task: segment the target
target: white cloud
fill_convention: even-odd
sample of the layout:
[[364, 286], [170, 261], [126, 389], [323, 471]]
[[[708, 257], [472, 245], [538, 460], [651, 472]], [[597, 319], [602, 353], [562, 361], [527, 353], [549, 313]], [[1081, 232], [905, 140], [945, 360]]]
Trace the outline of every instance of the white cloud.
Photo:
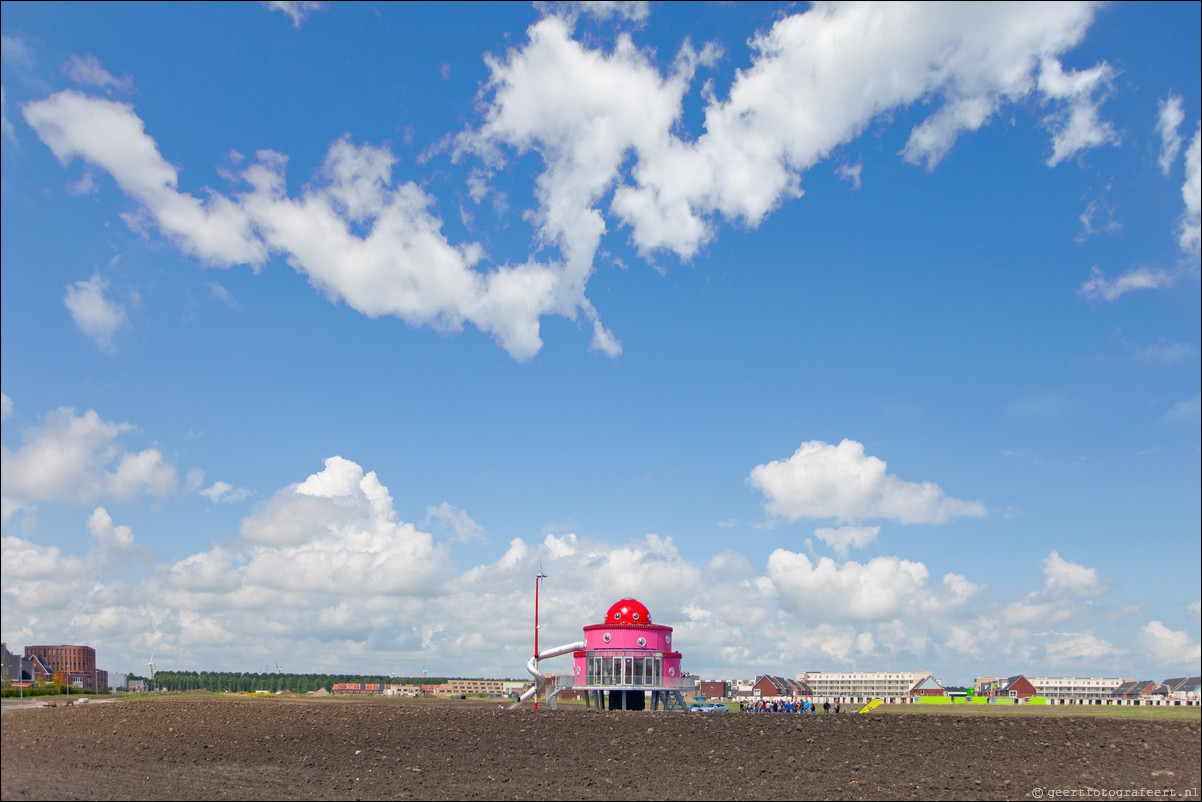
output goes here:
[[11, 398], [5, 393], [0, 392], [0, 420], [6, 419], [13, 413], [13, 404]]
[[[924, 6], [897, 3], [866, 5], [819, 4], [806, 13], [786, 16], [751, 41], [757, 53], [751, 66], [739, 73], [725, 102], [711, 96], [706, 111], [706, 133], [694, 142], [683, 142], [663, 130], [643, 137], [652, 147], [638, 147], [638, 161], [631, 173], [635, 183], [615, 192], [613, 210], [632, 228], [634, 241], [643, 249], [669, 248], [687, 259], [713, 235], [707, 218], [712, 212], [754, 226], [782, 201], [800, 195], [800, 174], [858, 135], [876, 117], [918, 102], [944, 103], [914, 130], [903, 154], [907, 161], [935, 167], [961, 132], [982, 126], [1005, 98], [1016, 100], [1035, 90], [1034, 71], [1040, 62], [1046, 71], [1058, 65], [1053, 56], [1077, 43], [1091, 20], [1093, 9], [1084, 5], [1032, 8]], [[1044, 96], [1059, 107], [1068, 96]]]
[[102, 548], [116, 550], [122, 550], [127, 549], [135, 543], [130, 526], [116, 526], [111, 517], [103, 507], [97, 507], [87, 521], [87, 527], [92, 536], [96, 538]]
[[[582, 626], [599, 622], [609, 603], [630, 595], [646, 603], [655, 622], [675, 627], [674, 640], [691, 671], [728, 676], [754, 665], [772, 673], [786, 673], [823, 664], [879, 671], [882, 666], [928, 667], [937, 659], [943, 672], [974, 672], [982, 662], [1021, 661], [1028, 671], [1042, 666], [1080, 666], [1125, 656], [1125, 649], [1093, 634], [1047, 632], [1060, 608], [1083, 620], [1104, 586], [1092, 569], [1065, 561], [1053, 552], [1043, 563], [1045, 587], [1027, 600], [1035, 615], [1018, 620], [979, 601], [986, 588], [957, 573], [932, 582], [926, 565], [894, 556], [842, 562], [777, 549], [762, 572], [733, 551], [712, 556], [702, 568], [683, 556], [671, 539], [652, 534], [622, 542], [597, 541], [570, 533], [549, 533], [535, 543], [513, 538], [501, 556], [456, 574], [436, 539], [397, 518], [391, 496], [375, 474], [344, 458], [331, 457], [320, 471], [282, 490], [243, 522], [243, 537], [163, 565], [138, 582], [104, 582], [97, 572], [138, 550], [129, 527], [116, 525], [104, 509], [93, 510], [87, 525], [98, 546], [86, 560], [23, 539], [4, 538], [5, 622], [21, 619], [26, 642], [51, 631], [66, 639], [85, 632], [110, 661], [144, 660], [153, 650], [162, 665], [242, 669], [274, 661], [319, 670], [385, 672], [420, 663], [435, 673], [504, 676], [519, 674], [529, 653], [533, 622], [532, 577], [542, 568], [540, 639], [544, 647], [578, 640]], [[458, 519], [461, 509], [436, 507]], [[1152, 628], [1162, 644], [1176, 642]]]
[[1183, 140], [1179, 132], [1179, 128], [1185, 117], [1181, 97], [1176, 95], [1171, 95], [1160, 102], [1158, 120], [1156, 129], [1161, 139], [1161, 146], [1158, 163], [1162, 172], [1167, 176], [1180, 151]]
[[56, 547], [41, 547], [31, 542], [16, 537], [5, 537], [3, 541], [4, 547], [3, 563], [4, 567], [4, 581], [6, 593], [13, 580], [74, 580], [86, 576], [86, 562], [77, 556], [65, 554]]
[[1091, 235], [1100, 232], [1113, 232], [1122, 228], [1121, 224], [1115, 219], [1115, 212], [1107, 197], [1111, 188], [1109, 183], [1103, 193], [1098, 197], [1091, 200], [1084, 211], [1079, 216], [1082, 226], [1082, 233], [1075, 238], [1077, 242], [1082, 242]]
[[31, 50], [21, 39], [5, 34], [0, 39], [0, 57], [6, 63], [26, 69], [33, 68], [34, 60]]
[[98, 275], [87, 281], [78, 281], [68, 286], [64, 302], [77, 326], [106, 353], [115, 353], [113, 338], [117, 330], [126, 325], [127, 321], [124, 310], [104, 295], [108, 284]]
[[457, 332], [466, 320], [492, 335], [516, 360], [528, 359], [540, 350], [539, 317], [545, 314], [573, 315], [582, 308], [594, 323], [594, 341], [600, 350], [616, 354], [617, 342], [595, 317], [583, 295], [583, 284], [558, 266], [533, 263], [473, 271], [483, 252], [477, 245], [452, 246], [441, 233], [441, 221], [429, 211], [432, 200], [414, 183], [393, 184], [391, 174], [396, 158], [385, 148], [354, 145], [346, 138], [333, 142], [318, 176], [294, 199], [285, 194], [285, 156], [265, 151], [239, 175], [252, 189], [234, 199], [209, 190], [204, 201], [178, 190], [178, 170], [164, 160], [131, 106], [74, 92], [62, 92], [24, 107], [26, 120], [63, 163], [78, 157], [109, 172], [126, 193], [141, 204], [141, 212], [124, 218], [136, 231], [154, 226], [184, 252], [218, 267], [246, 264], [257, 270], [273, 253], [286, 253], [289, 263], [332, 300], [342, 300], [366, 316], [394, 315], [412, 325], [427, 325], [441, 332]]
[[[3, 537], [0, 554], [3, 565], [3, 585], [5, 638], [7, 643], [7, 626], [16, 625], [31, 633], [44, 627], [47, 634], [55, 631], [88, 597], [95, 580], [91, 573], [92, 565], [80, 556], [64, 552], [55, 546], [42, 546], [29, 540], [15, 537]], [[20, 619], [20, 624], [10, 623], [13, 617]]]
[[1190, 398], [1179, 401], [1166, 411], [1162, 417], [1163, 422], [1171, 424], [1197, 424], [1202, 416], [1202, 394], [1197, 394]]
[[534, 214], [541, 240], [557, 246], [563, 256], [564, 280], [557, 285], [556, 308], [580, 309], [594, 327], [594, 347], [613, 354], [616, 344], [584, 297], [584, 287], [593, 268], [593, 259], [606, 228], [603, 215], [594, 207], [613, 186], [630, 149], [657, 148], [680, 113], [680, 102], [696, 64], [696, 56], [686, 47], [666, 79], [627, 36], [621, 36], [611, 54], [589, 49], [572, 39], [568, 22], [549, 16], [528, 29], [529, 43], [522, 49], [509, 52], [507, 60], [488, 59], [492, 74], [488, 88], [493, 97], [481, 130], [459, 137], [460, 151], [472, 150], [494, 161], [499, 157], [498, 144], [507, 144], [522, 152], [538, 150], [547, 168], [536, 180], [539, 208]]
[[136, 453], [127, 452], [119, 455], [114, 469], [105, 474], [105, 494], [118, 499], [131, 499], [144, 491], [161, 498], [175, 491], [178, 481], [175, 468], [165, 462], [162, 452], [156, 448], [148, 448]]
[[1139, 642], [1142, 648], [1146, 649], [1152, 661], [1159, 665], [1180, 667], [1194, 672], [1202, 659], [1202, 645], [1193, 641], [1187, 633], [1169, 629], [1161, 621], [1153, 620], [1140, 629]]
[[1103, 665], [1112, 664], [1119, 658], [1126, 654], [1128, 650], [1116, 647], [1111, 643], [1092, 634], [1068, 633], [1047, 633], [1041, 638], [1051, 666], [1070, 668], [1081, 664], [1092, 665]]
[[984, 586], [973, 583], [963, 576], [958, 574], [948, 573], [943, 577], [943, 589], [950, 600], [957, 604], [967, 603], [978, 596], [984, 590]]
[[453, 539], [459, 541], [482, 540], [485, 534], [484, 528], [471, 517], [467, 512], [444, 501], [439, 507], [428, 506], [426, 510], [426, 523], [437, 526], [452, 533]]
[[26, 429], [23, 435], [25, 444], [14, 453], [7, 446], [0, 448], [3, 467], [3, 497], [18, 504], [27, 501], [47, 500], [88, 503], [103, 497], [129, 501], [144, 492], [162, 498], [175, 491], [178, 483], [175, 467], [166, 462], [160, 449], [151, 447], [138, 452], [127, 451], [118, 442], [119, 438], [134, 431], [132, 424], [103, 421], [93, 409], [79, 416], [71, 408], [60, 408], [48, 414], [44, 424]]
[[1041, 569], [1045, 576], [1045, 593], [1057, 598], [1064, 594], [1069, 594], [1084, 597], [1101, 595], [1105, 590], [1105, 585], [1099, 578], [1095, 569], [1067, 561], [1060, 557], [1057, 551], [1053, 550], [1041, 563]]
[[1008, 604], [999, 614], [998, 621], [1006, 627], [1019, 629], [1032, 626], [1053, 626], [1068, 621], [1086, 619], [1093, 608], [1094, 600], [1107, 592], [1109, 583], [1099, 578], [1096, 569], [1065, 560], [1054, 549], [1041, 563], [1041, 570], [1044, 576], [1044, 584], [1041, 589], [1024, 595], [1022, 599]]
[[432, 536], [396, 519], [391, 497], [374, 472], [364, 473], [360, 466], [339, 456], [326, 459], [325, 469], [299, 484], [283, 490], [243, 522], [242, 533], [250, 545], [250, 558], [243, 570], [249, 584], [282, 590], [350, 594], [391, 593], [414, 594], [437, 588], [446, 560], [444, 549], [435, 545]]
[[4, 87], [0, 85], [0, 135], [6, 140], [16, 142], [16, 137], [15, 130], [8, 116], [7, 99], [7, 93]]
[[207, 283], [213, 296], [232, 309], [237, 310], [240, 308], [237, 300], [229, 290], [219, 282], [214, 281]]
[[[178, 170], [164, 159], [132, 107], [67, 91], [24, 106], [25, 119], [64, 164], [77, 157], [108, 172], [141, 209], [124, 219], [137, 230], [157, 229], [184, 252], [214, 266], [260, 265], [280, 253], [319, 290], [369, 316], [394, 315], [413, 325], [454, 333], [467, 321], [494, 337], [515, 359], [529, 359], [540, 349], [539, 320], [544, 314], [583, 319], [592, 327], [592, 348], [612, 356], [620, 345], [585, 293], [609, 215], [630, 228], [632, 241], [644, 255], [667, 248], [687, 260], [713, 237], [716, 216], [753, 227], [783, 201], [801, 195], [801, 174], [862, 132], [872, 120], [921, 102], [935, 109], [913, 132], [904, 157], [934, 167], [962, 132], [983, 126], [1003, 104], [1035, 96], [1052, 107], [1054, 163], [1114, 137], [1095, 109], [1111, 74], [1107, 65], [1066, 73], [1057, 58], [1080, 40], [1095, 14], [1091, 4], [965, 6], [897, 4], [824, 5], [782, 18], [753, 40], [753, 62], [738, 73], [726, 99], [705, 88], [705, 133], [693, 141], [677, 135], [683, 99], [698, 67], [715, 63], [718, 48], [683, 46], [665, 73], [624, 34], [609, 52], [574, 41], [568, 19], [548, 16], [529, 28], [527, 43], [490, 63], [483, 124], [458, 138], [458, 153], [479, 153], [494, 170], [508, 149], [539, 152], [546, 169], [536, 178], [536, 248], [557, 247], [561, 259], [476, 269], [484, 254], [478, 246], [449, 244], [427, 196], [415, 183], [393, 183], [394, 157], [385, 149], [336, 141], [317, 180], [293, 199], [286, 196], [282, 155], [265, 152], [240, 175], [252, 191], [232, 198], [207, 189], [203, 200], [179, 189]], [[620, 13], [637, 21], [647, 13], [645, 5], [589, 6], [590, 13]], [[310, 4], [278, 4], [299, 27]]]
[[853, 189], [858, 190], [862, 187], [862, 180], [861, 178], [863, 167], [862, 161], [858, 161], [854, 165], [846, 164], [839, 165], [836, 169], [836, 174], [842, 179], [852, 182]]
[[599, 20], [606, 20], [617, 17], [637, 22], [645, 21], [650, 13], [649, 3], [644, 0], [553, 0], [549, 2], [537, 0], [533, 5], [544, 14], [550, 14], [571, 19], [583, 14], [587, 14]]
[[1100, 120], [1095, 95], [1104, 94], [1113, 76], [1112, 69], [1103, 63], [1086, 70], [1065, 73], [1057, 59], [1045, 56], [1042, 61], [1038, 87], [1048, 99], [1064, 100], [1067, 107], [1049, 117], [1045, 122], [1053, 133], [1053, 153], [1046, 163], [1052, 167], [1084, 150], [1106, 144], [1118, 144], [1118, 137], [1110, 123]]
[[[1177, 226], [1177, 242], [1181, 250], [1194, 260], [1193, 264], [1184, 265], [1173, 269], [1139, 266], [1130, 269], [1117, 278], [1109, 279], [1095, 265], [1091, 270], [1091, 277], [1077, 290], [1084, 298], [1095, 301], [1112, 301], [1133, 290], [1167, 288], [1186, 276], [1197, 276], [1197, 259], [1202, 249], [1202, 122], [1199, 122], [1185, 154], [1185, 178], [1181, 191], [1185, 207]], [[1165, 169], [1170, 149], [1175, 153], [1180, 143], [1179, 137], [1174, 141], [1166, 141], [1162, 149], [1160, 166]], [[1178, 100], [1178, 109], [1180, 98], [1170, 98], [1170, 104], [1162, 104], [1161, 125], [1165, 125], [1166, 117], [1171, 122], [1177, 116], [1165, 106], [1172, 106], [1172, 100]]]
[[1202, 122], [1200, 122], [1191, 140], [1186, 152], [1186, 178], [1182, 188], [1185, 210], [1180, 221], [1178, 241], [1182, 250], [1197, 257], [1202, 243]]
[[[6, 67], [13, 67], [15, 72], [29, 73], [34, 65], [34, 60], [30, 49], [21, 39], [4, 34], [0, 38], [0, 57]], [[17, 143], [16, 133], [8, 114], [6, 86], [0, 85], [0, 137], [6, 142]], [[10, 74], [6, 69], [5, 74], [5, 79], [12, 79]]]
[[1091, 270], [1091, 277], [1078, 291], [1085, 299], [1096, 301], [1112, 301], [1133, 290], [1165, 288], [1171, 285], [1180, 277], [1176, 273], [1162, 269], [1143, 266], [1132, 268], [1116, 279], [1108, 279], [1095, 265]]
[[299, 29], [312, 12], [324, 10], [328, 7], [328, 3], [317, 0], [261, 0], [262, 5], [271, 10], [281, 12], [288, 16], [292, 21], [294, 28]]
[[1196, 346], [1190, 343], [1169, 341], [1166, 337], [1142, 350], [1141, 357], [1149, 361], [1165, 365], [1172, 365], [1187, 361], [1196, 360], [1200, 354]]
[[863, 548], [873, 542], [879, 533], [881, 527], [866, 527], [847, 526], [835, 528], [815, 528], [815, 535], [834, 549], [841, 557], [846, 557], [849, 548]]
[[69, 194], [79, 197], [95, 194], [100, 190], [94, 174], [90, 171], [86, 171], [78, 181], [68, 184], [67, 189]]
[[[345, 642], [347, 650], [399, 652], [432, 664], [487, 665], [479, 671], [515, 673], [525, 661], [527, 635], [533, 622], [528, 580], [540, 562], [550, 576], [544, 586], [544, 638], [578, 638], [580, 621], [599, 617], [618, 594], [634, 593], [669, 616], [665, 602], [694, 587], [700, 574], [681, 559], [669, 541], [651, 536], [634, 545], [614, 547], [582, 541], [571, 535], [549, 535], [535, 549], [516, 538], [502, 559], [453, 577], [441, 547], [412, 526], [397, 521], [387, 489], [353, 462], [335, 457], [327, 461], [325, 469], [289, 488], [244, 523], [245, 551], [222, 547], [182, 560], [160, 573], [162, 603], [170, 612], [160, 628], [175, 642], [185, 641], [183, 610], [203, 613], [204, 624], [227, 632], [254, 627], [263, 643], [288, 642], [288, 650], [319, 642], [323, 654]], [[298, 537], [293, 520], [306, 515], [312, 524]], [[305, 502], [303, 513], [286, 520], [287, 506]], [[493, 622], [485, 633], [477, 626], [482, 617]]]
[[[178, 170], [162, 158], [154, 141], [144, 133], [144, 126], [130, 105], [93, 97], [74, 91], [64, 91], [22, 107], [25, 119], [63, 165], [76, 158], [106, 170], [126, 193], [142, 205], [143, 213], [184, 252], [217, 265], [240, 263], [261, 266], [267, 257], [266, 247], [254, 236], [250, 219], [236, 204], [213, 192], [205, 203], [178, 190]], [[140, 219], [127, 217], [127, 222], [140, 223]]]
[[886, 463], [878, 458], [865, 455], [863, 445], [851, 440], [844, 440], [837, 446], [820, 441], [804, 442], [790, 458], [756, 466], [747, 479], [748, 484], [765, 495], [764, 506], [769, 515], [790, 520], [834, 518], [842, 524], [874, 519], [890, 519], [904, 524], [923, 523], [943, 523], [958, 516], [983, 516], [986, 508], [979, 502], [968, 502], [946, 496], [939, 486], [929, 482], [911, 483], [886, 473]]
[[146, 563], [154, 557], [153, 551], [142, 546], [135, 541], [132, 528], [126, 525], [116, 525], [105, 507], [97, 507], [88, 518], [86, 526], [91, 536], [97, 541], [97, 546], [88, 554], [88, 565], [106, 571], [117, 571], [129, 565]]
[[235, 503], [245, 499], [250, 496], [250, 491], [244, 488], [237, 488], [226, 482], [218, 480], [207, 488], [199, 489], [196, 492], [214, 503]]
[[105, 69], [100, 61], [90, 53], [83, 56], [73, 55], [60, 67], [63, 73], [78, 85], [91, 86], [103, 90], [114, 90], [121, 93], [128, 93], [133, 91], [133, 80], [131, 76], [125, 74], [119, 79], [115, 77]]
[[933, 169], [949, 152], [961, 132], [977, 130], [988, 121], [996, 109], [995, 98], [979, 96], [950, 101], [913, 130], [902, 154], [909, 163], [924, 163], [928, 169]]
[[242, 578], [237, 571], [237, 554], [220, 545], [209, 551], [191, 555], [162, 569], [162, 580], [179, 591], [194, 592], [202, 594], [217, 593], [226, 594], [236, 590]]
[[929, 575], [924, 564], [891, 557], [877, 557], [864, 564], [848, 561], [840, 565], [826, 556], [813, 563], [806, 555], [777, 548], [768, 559], [768, 575], [784, 599], [791, 603], [795, 610], [820, 621], [835, 622], [862, 620], [873, 621], [890, 620], [898, 617], [909, 618], [924, 611], [933, 612], [937, 605], [927, 586]]

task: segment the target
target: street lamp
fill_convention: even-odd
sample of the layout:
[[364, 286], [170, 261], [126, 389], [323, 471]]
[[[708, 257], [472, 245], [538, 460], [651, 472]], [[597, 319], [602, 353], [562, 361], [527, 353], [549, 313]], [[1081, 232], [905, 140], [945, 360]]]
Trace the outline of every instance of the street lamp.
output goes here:
[[[538, 637], [539, 633], [539, 589], [541, 581], [546, 578], [540, 566], [539, 572], [536, 576], [535, 615], [534, 646], [534, 659], [536, 667], [539, 659]], [[538, 678], [536, 675], [535, 679], [534, 710], [538, 710]]]

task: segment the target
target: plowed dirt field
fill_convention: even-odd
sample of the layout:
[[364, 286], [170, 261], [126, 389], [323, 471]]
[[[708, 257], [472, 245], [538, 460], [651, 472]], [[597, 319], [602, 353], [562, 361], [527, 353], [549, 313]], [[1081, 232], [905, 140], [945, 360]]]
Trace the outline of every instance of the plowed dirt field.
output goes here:
[[1160, 718], [1146, 720], [1060, 715], [877, 713], [870, 715], [701, 714], [591, 711], [576, 708], [500, 711], [495, 703], [447, 702], [234, 699], [201, 695], [6, 711], [3, 717], [1, 789], [3, 799], [842, 799], [1025, 799], [1070, 794], [1103, 798], [1174, 793], [1179, 799], [1199, 791], [1202, 750], [1199, 719]]

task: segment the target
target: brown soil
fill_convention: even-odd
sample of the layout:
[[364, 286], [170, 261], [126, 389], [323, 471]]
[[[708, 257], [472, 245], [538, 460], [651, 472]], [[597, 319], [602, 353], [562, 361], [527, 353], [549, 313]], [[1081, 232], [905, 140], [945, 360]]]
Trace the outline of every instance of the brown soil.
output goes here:
[[1151, 795], [1151, 791], [1199, 792], [1202, 747], [1199, 719], [1156, 718], [1141, 720], [1056, 715], [1041, 716], [877, 713], [866, 715], [703, 714], [587, 711], [580, 709], [499, 711], [496, 704], [234, 699], [197, 696], [4, 711], [0, 792], [3, 799], [988, 799], [1040, 798], [1068, 789], [1082, 796]]

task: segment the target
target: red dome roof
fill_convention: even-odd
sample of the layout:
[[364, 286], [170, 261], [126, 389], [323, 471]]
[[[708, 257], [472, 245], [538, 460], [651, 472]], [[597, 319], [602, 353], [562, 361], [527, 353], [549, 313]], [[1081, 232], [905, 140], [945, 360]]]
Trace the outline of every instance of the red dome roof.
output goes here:
[[606, 616], [605, 623], [609, 625], [622, 625], [643, 626], [652, 624], [650, 615], [646, 607], [639, 601], [627, 598], [620, 600], [611, 606]]

